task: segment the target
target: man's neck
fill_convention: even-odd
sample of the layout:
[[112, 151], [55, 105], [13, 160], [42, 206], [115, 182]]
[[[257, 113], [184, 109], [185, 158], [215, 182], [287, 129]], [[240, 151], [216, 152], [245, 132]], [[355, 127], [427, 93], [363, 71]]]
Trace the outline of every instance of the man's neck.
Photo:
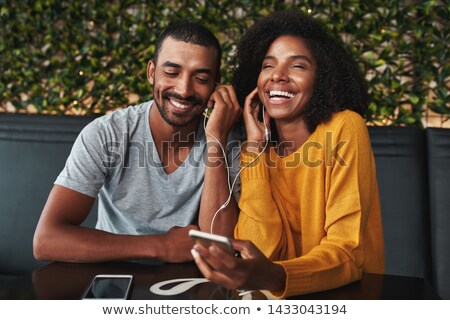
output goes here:
[[153, 106], [150, 111], [149, 120], [151, 133], [161, 162], [166, 173], [166, 174], [170, 174], [179, 168], [188, 156], [195, 140], [195, 135], [199, 121], [195, 121], [183, 127], [176, 127], [169, 124], [164, 120], [156, 106]]

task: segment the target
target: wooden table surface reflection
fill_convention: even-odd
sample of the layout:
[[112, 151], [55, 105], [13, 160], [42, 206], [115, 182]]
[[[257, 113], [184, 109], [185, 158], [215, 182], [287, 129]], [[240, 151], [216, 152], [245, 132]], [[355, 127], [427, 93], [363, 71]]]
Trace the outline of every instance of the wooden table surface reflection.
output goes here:
[[[187, 299], [200, 299], [204, 300], [217, 299], [242, 299], [236, 291], [227, 289], [212, 283], [202, 283], [180, 294], [169, 296], [163, 296], [152, 293], [149, 289], [152, 285], [167, 280], [185, 278], [203, 278], [194, 263], [184, 263], [174, 264], [170, 263], [151, 265], [143, 263], [121, 262], [95, 263], [65, 263], [55, 262], [35, 270], [31, 273], [19, 278], [0, 288], [0, 299], [79, 299], [86, 288], [96, 274], [131, 274], [134, 278], [134, 285], [130, 299], [142, 300]], [[420, 278], [387, 275], [365, 274], [361, 280], [340, 288], [322, 292], [292, 297], [291, 299], [337, 299], [439, 299], [433, 288], [424, 280]], [[261, 292], [253, 292], [251, 299], [267, 299]]]

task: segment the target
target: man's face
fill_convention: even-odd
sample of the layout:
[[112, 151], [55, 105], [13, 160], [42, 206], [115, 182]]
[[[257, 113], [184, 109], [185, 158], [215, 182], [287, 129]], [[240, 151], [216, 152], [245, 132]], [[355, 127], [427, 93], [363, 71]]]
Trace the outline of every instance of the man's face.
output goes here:
[[181, 127], [186, 125], [197, 119], [203, 112], [206, 106], [210, 96], [214, 89], [217, 77], [217, 63], [216, 61], [217, 53], [215, 49], [175, 40], [169, 36], [161, 46], [157, 61], [150, 61], [148, 67], [147, 74], [149, 81], [154, 87], [154, 101], [161, 115], [166, 122], [172, 126]]

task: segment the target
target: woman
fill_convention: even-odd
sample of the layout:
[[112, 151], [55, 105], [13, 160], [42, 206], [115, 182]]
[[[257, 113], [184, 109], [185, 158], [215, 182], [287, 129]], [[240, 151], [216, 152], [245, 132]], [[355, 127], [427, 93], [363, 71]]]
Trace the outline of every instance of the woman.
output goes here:
[[[235, 233], [234, 248], [241, 253], [241, 259], [228, 254], [216, 246], [206, 247], [196, 244], [191, 254], [205, 277], [228, 288], [239, 289], [266, 289], [278, 298], [335, 288], [360, 279], [363, 272], [383, 273], [384, 261], [382, 227], [374, 160], [367, 128], [363, 119], [367, 106], [367, 91], [355, 63], [315, 20], [299, 12], [287, 11], [273, 14], [252, 26], [243, 38], [237, 52], [237, 66], [233, 81], [239, 96], [248, 94], [244, 104], [244, 118], [248, 139], [241, 156], [242, 166], [248, 165], [241, 173], [242, 192], [239, 204], [240, 214]], [[273, 140], [269, 146], [264, 142], [265, 128], [270, 126]], [[263, 105], [265, 109], [263, 122], [258, 117]]]

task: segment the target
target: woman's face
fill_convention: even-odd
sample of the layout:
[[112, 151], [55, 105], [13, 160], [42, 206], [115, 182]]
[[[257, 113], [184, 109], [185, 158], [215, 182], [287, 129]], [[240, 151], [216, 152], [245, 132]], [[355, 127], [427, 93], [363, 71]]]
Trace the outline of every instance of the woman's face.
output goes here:
[[287, 35], [280, 37], [273, 41], [269, 48], [263, 61], [257, 83], [259, 97], [264, 105], [270, 117], [274, 119], [291, 122], [302, 118], [305, 108], [313, 93], [316, 70], [316, 62], [310, 51], [303, 40], [294, 36]]

